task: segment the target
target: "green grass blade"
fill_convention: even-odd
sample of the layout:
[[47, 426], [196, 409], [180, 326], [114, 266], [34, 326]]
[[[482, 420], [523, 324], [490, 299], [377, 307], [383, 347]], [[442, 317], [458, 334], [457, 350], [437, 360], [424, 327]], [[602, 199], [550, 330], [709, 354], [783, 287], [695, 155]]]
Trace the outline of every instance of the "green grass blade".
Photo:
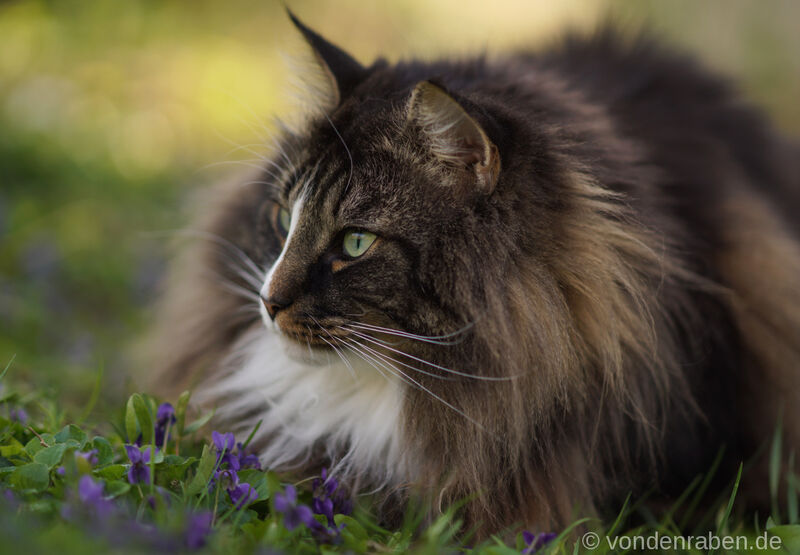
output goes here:
[[16, 354], [14, 354], [9, 361], [2, 372], [0, 374], [0, 382], [4, 378], [7, 372], [13, 363], [16, 357]]
[[794, 471], [795, 467], [795, 452], [791, 451], [789, 459], [789, 463], [787, 475], [787, 517], [788, 521], [787, 524], [798, 524], [798, 478]]
[[260, 419], [255, 426], [248, 436], [246, 440], [243, 444], [243, 449], [247, 447], [250, 443], [257, 432], [261, 426], [263, 422], [263, 419]]
[[779, 486], [781, 473], [782, 445], [782, 410], [778, 410], [778, 420], [773, 438], [770, 455], [769, 466], [769, 485], [772, 507], [772, 517], [776, 524], [781, 524], [780, 507], [778, 490]]
[[625, 500], [622, 508], [619, 512], [614, 522], [611, 526], [606, 532], [606, 536], [610, 536], [615, 533], [617, 529], [621, 524], [624, 518], [627, 518], [628, 514], [627, 512], [629, 503], [631, 498], [631, 494], [629, 493]]
[[733, 507], [738, 490], [743, 470], [743, 464], [740, 464], [730, 497], [723, 517], [717, 529], [719, 535], [726, 533], [728, 523]]
[[102, 381], [104, 374], [104, 364], [101, 362], [98, 366], [98, 368], [92, 390], [90, 396], [85, 408], [77, 420], [77, 424], [82, 424], [91, 413], [95, 406], [99, 397]]
[[705, 475], [701, 484], [697, 490], [691, 502], [679, 524], [680, 530], [686, 530], [689, 521], [694, 515], [697, 508], [708, 488], [722, 461], [725, 450], [723, 446], [718, 452], [709, 470]]

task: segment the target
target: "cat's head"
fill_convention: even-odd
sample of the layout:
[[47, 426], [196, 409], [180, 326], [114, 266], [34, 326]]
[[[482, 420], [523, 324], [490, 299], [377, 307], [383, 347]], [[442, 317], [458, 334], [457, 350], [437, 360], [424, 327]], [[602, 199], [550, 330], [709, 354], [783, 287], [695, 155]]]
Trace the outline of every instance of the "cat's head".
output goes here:
[[262, 319], [305, 353], [309, 347], [327, 350], [335, 346], [368, 354], [388, 341], [416, 356], [433, 345], [464, 340], [485, 310], [481, 289], [481, 269], [506, 267], [521, 244], [513, 235], [514, 224], [505, 221], [495, 193], [503, 178], [503, 157], [496, 144], [504, 141], [495, 118], [484, 108], [430, 80], [385, 70], [382, 62], [367, 68], [295, 20], [312, 48], [328, 82], [318, 115], [304, 132], [285, 136], [279, 154], [263, 173], [263, 197], [257, 219], [261, 261], [269, 270], [260, 291]]

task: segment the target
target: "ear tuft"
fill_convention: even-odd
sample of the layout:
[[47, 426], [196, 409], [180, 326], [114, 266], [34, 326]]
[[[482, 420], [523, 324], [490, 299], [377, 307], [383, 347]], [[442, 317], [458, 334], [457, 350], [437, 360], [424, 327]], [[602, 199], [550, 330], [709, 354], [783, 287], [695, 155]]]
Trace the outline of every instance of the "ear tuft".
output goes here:
[[328, 78], [334, 105], [338, 106], [343, 98], [349, 95], [356, 86], [362, 81], [366, 74], [364, 67], [348, 54], [338, 47], [329, 42], [320, 35], [308, 27], [297, 18], [292, 11], [287, 8], [287, 13], [292, 22], [301, 33], [311, 48], [318, 63]]
[[415, 121], [421, 128], [429, 140], [433, 153], [444, 162], [472, 170], [477, 180], [477, 190], [483, 194], [489, 194], [493, 191], [499, 176], [500, 166], [499, 152], [480, 125], [470, 116], [457, 100], [439, 86], [429, 81], [423, 81], [416, 85], [412, 93], [408, 110], [408, 119]]

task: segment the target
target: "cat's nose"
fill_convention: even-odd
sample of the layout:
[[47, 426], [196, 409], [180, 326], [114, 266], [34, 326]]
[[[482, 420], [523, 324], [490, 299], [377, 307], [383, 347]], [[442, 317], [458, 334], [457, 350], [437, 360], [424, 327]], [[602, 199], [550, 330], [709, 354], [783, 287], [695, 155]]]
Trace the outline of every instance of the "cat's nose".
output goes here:
[[267, 298], [261, 297], [262, 302], [266, 310], [270, 317], [273, 321], [280, 310], [287, 307], [292, 302], [273, 296]]

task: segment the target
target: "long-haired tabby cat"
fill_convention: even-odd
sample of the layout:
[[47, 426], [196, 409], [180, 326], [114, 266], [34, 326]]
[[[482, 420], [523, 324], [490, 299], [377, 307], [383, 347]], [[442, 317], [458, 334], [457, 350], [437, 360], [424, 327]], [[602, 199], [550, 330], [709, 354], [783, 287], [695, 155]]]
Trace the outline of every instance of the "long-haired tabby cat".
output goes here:
[[752, 508], [768, 503], [764, 458], [753, 457], [782, 416], [786, 448], [800, 450], [800, 208], [800, 149], [781, 138], [721, 80], [646, 39], [627, 40], [610, 31], [570, 38], [550, 50], [491, 58], [362, 64], [291, 17], [311, 47], [326, 82], [324, 99], [301, 129], [282, 133], [274, 156], [254, 180], [229, 187], [208, 203], [204, 232], [209, 241], [178, 264], [165, 304], [155, 388], [160, 394], [193, 387], [197, 401], [217, 408], [218, 427], [246, 433], [262, 421], [253, 443], [266, 467], [310, 472], [326, 465], [356, 493], [381, 488], [399, 503], [412, 492], [428, 498], [433, 510], [465, 498], [464, 517], [485, 534], [515, 523], [552, 530], [579, 514], [601, 513], [628, 495], [649, 491], [665, 500], [678, 493], [724, 449], [722, 476], [741, 461], [753, 461], [744, 494]]

